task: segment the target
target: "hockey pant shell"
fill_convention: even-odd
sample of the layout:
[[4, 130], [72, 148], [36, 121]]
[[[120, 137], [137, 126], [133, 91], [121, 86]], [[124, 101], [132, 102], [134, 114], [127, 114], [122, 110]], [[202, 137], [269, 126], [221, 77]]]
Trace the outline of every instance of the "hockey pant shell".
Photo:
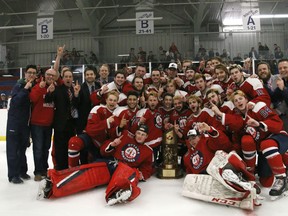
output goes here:
[[138, 197], [141, 192], [141, 190], [137, 185], [139, 181], [139, 177], [140, 175], [138, 170], [134, 168], [132, 168], [125, 164], [126, 163], [119, 162], [117, 167], [114, 173], [113, 174], [111, 179], [106, 189], [106, 194], [105, 198], [107, 203], [109, 198], [110, 197], [115, 193], [121, 189], [125, 190], [126, 189], [132, 190], [132, 194], [128, 201], [131, 201]]
[[52, 184], [52, 191], [51, 198], [62, 197], [77, 193], [78, 192], [88, 190], [97, 186], [108, 184], [110, 180], [111, 176], [106, 163], [104, 162], [94, 162], [96, 163], [87, 164], [59, 171], [52, 169], [48, 170], [48, 176], [50, 177]]

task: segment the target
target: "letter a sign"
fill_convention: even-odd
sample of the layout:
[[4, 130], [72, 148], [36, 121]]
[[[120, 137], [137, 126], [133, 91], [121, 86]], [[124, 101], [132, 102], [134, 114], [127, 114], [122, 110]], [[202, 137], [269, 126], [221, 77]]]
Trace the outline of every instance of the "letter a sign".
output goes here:
[[154, 17], [154, 13], [152, 12], [137, 12], [136, 15], [136, 34], [154, 34], [154, 20], [152, 20], [150, 19]]
[[243, 29], [243, 30], [252, 31], [259, 31], [261, 30], [260, 19], [261, 18], [252, 17], [258, 15], [259, 15], [259, 9], [257, 8], [253, 9], [242, 10]]
[[40, 18], [38, 19], [37, 20], [37, 40], [53, 39], [53, 18]]

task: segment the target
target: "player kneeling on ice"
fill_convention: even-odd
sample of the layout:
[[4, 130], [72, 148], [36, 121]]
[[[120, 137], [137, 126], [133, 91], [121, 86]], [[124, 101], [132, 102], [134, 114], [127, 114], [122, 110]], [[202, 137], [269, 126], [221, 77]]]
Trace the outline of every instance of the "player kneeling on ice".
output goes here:
[[187, 197], [224, 205], [227, 205], [244, 209], [253, 210], [254, 205], [260, 205], [260, 201], [261, 197], [257, 195], [260, 191], [260, 189], [255, 182], [255, 177], [251, 173], [247, 171], [245, 162], [233, 151], [228, 154], [220, 150], [216, 152], [214, 157], [207, 168], [208, 175], [198, 174], [188, 174], [185, 178], [183, 186], [182, 195]]
[[61, 197], [65, 196], [93, 188], [100, 185], [108, 184], [105, 198], [108, 205], [113, 205], [117, 203], [121, 203], [134, 200], [140, 193], [141, 191], [137, 185], [139, 181], [144, 181], [150, 177], [153, 173], [153, 152], [151, 148], [144, 144], [145, 141], [148, 136], [148, 127], [140, 124], [134, 135], [128, 131], [123, 131], [122, 136], [113, 140], [109, 140], [102, 145], [100, 150], [102, 155], [107, 157], [93, 163], [79, 166], [60, 171], [56, 171], [55, 169], [50, 169], [48, 172], [48, 178], [41, 182], [39, 190], [38, 197], [51, 198]]

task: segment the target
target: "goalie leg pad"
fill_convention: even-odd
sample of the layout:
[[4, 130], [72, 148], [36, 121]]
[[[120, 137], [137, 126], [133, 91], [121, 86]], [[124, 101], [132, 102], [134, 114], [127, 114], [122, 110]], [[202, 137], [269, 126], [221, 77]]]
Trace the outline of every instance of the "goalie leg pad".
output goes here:
[[183, 186], [182, 195], [187, 197], [204, 201], [223, 205], [227, 205], [244, 209], [253, 210], [254, 206], [254, 200], [257, 194], [252, 191], [240, 192], [230, 190], [224, 186], [218, 181], [211, 176], [198, 174], [199, 175], [192, 174], [188, 174], [185, 178]]
[[111, 179], [107, 187], [106, 191], [106, 195], [105, 198], [107, 203], [109, 199], [112, 195], [120, 190], [132, 190], [132, 193], [128, 200], [129, 201], [131, 201], [137, 197], [138, 197], [141, 191], [139, 187], [137, 185], [139, 181], [139, 171], [136, 169], [132, 168], [127, 165], [123, 163], [119, 162], [117, 167], [114, 173], [113, 174]]
[[105, 162], [97, 162], [95, 163], [87, 164], [59, 171], [52, 169], [48, 170], [48, 175], [52, 183], [52, 191], [51, 198], [56, 197], [61, 197], [65, 196], [90, 189], [101, 185], [108, 184], [110, 180], [111, 176], [109, 171]]
[[261, 190], [255, 182], [255, 177], [246, 170], [246, 165], [244, 161], [238, 156], [236, 152], [233, 151], [228, 154], [225, 152], [220, 150], [215, 153], [215, 155], [206, 169], [208, 174], [210, 174], [213, 178], [218, 180], [221, 184], [231, 191], [240, 192], [244, 192], [251, 191], [255, 189], [258, 194]]
[[247, 166], [245, 162], [243, 161], [241, 157], [234, 152], [230, 152], [227, 156], [228, 156], [228, 163], [232, 165], [236, 172], [240, 172], [243, 173], [245, 179], [249, 181], [255, 181], [255, 176], [248, 171], [247, 170]]

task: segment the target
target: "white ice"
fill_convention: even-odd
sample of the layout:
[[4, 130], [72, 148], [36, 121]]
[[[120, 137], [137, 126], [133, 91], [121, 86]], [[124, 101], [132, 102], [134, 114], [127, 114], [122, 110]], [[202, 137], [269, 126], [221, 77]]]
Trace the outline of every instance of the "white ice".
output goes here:
[[107, 206], [104, 198], [105, 186], [96, 188], [92, 190], [61, 198], [48, 200], [36, 200], [36, 196], [38, 189], [38, 182], [33, 181], [33, 171], [34, 167], [31, 146], [27, 150], [27, 156], [29, 169], [27, 174], [31, 175], [32, 179], [24, 182], [24, 184], [16, 185], [8, 182], [7, 173], [6, 153], [5, 142], [0, 142], [0, 215], [5, 216], [55, 216], [59, 215], [64, 216], [126, 216], [134, 216], [138, 215], [152, 216], [156, 215], [163, 216], [216, 216], [240, 216], [244, 215], [255, 216], [270, 216], [274, 215], [281, 216], [287, 215], [286, 205], [288, 204], [288, 197], [284, 197], [275, 201], [270, 200], [268, 194], [269, 189], [262, 188], [262, 195], [266, 198], [263, 202], [262, 206], [256, 207], [254, 211], [248, 211], [226, 206], [209, 203], [188, 198], [181, 195], [183, 179], [167, 180], [159, 179], [153, 176], [145, 182], [138, 184], [142, 191], [139, 197], [130, 203], [112, 206]]

